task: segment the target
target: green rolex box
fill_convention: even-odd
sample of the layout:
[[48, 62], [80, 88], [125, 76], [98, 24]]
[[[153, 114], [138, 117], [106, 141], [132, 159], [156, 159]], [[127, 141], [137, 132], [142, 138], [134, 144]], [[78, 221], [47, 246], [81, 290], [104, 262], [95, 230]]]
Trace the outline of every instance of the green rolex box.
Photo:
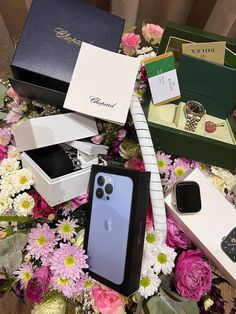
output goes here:
[[236, 68], [236, 39], [231, 38], [218, 35], [198, 29], [183, 25], [172, 22], [166, 22], [164, 32], [158, 50], [158, 54], [162, 54], [169, 51], [173, 51], [177, 62], [179, 60], [182, 54], [182, 44], [187, 43], [198, 43], [209, 42], [224, 41], [226, 42], [225, 57], [225, 65]]
[[[195, 58], [186, 55], [182, 55], [177, 72], [181, 94], [181, 99], [175, 104], [169, 104], [161, 106], [155, 106], [150, 103], [150, 99], [145, 101], [144, 108], [148, 121], [155, 148], [160, 149], [166, 152], [209, 164], [233, 170], [236, 169], [236, 120], [231, 116], [236, 107], [236, 69]], [[185, 130], [186, 117], [184, 113], [185, 102], [189, 100], [194, 100], [199, 102], [204, 106], [206, 113], [199, 124], [195, 132]], [[205, 131], [205, 124], [208, 120], [220, 125], [215, 132], [209, 133]]]

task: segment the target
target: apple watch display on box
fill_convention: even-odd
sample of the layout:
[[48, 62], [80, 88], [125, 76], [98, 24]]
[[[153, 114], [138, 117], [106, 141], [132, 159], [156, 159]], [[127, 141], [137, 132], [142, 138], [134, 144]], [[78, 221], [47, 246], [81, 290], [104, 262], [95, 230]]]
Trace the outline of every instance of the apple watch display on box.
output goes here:
[[231, 260], [235, 263], [236, 263], [236, 227], [225, 237], [224, 237], [221, 243], [221, 247], [222, 249]]
[[200, 188], [197, 182], [191, 181], [183, 181], [181, 182], [177, 182], [174, 186], [173, 190], [174, 198], [174, 204], [177, 210], [182, 213], [192, 213], [199, 212], [201, 209], [201, 203]]

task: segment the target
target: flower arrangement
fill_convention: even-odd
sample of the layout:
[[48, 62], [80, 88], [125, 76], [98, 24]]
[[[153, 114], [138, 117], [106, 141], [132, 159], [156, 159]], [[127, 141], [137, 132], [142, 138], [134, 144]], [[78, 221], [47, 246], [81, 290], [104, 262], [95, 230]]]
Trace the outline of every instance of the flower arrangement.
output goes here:
[[[6, 115], [1, 123], [0, 136], [0, 294], [13, 290], [18, 297], [27, 299], [33, 306], [32, 314], [53, 313], [64, 314], [69, 307], [77, 313], [93, 313], [112, 314], [133, 313], [156, 313], [156, 308], [162, 309], [163, 313], [169, 313], [167, 304], [181, 312], [187, 309], [188, 313], [212, 313], [224, 313], [224, 301], [217, 286], [223, 279], [216, 276], [211, 265], [171, 217], [167, 217], [168, 234], [166, 240], [154, 230], [151, 204], [148, 206], [141, 276], [139, 290], [133, 295], [127, 298], [90, 278], [86, 272], [88, 265], [87, 257], [83, 249], [85, 214], [87, 208], [88, 194], [83, 194], [68, 202], [52, 207], [33, 189], [34, 179], [27, 169], [22, 168], [20, 156], [15, 147], [11, 129], [13, 125], [24, 119], [59, 113], [57, 108], [19, 97], [8, 83], [1, 81], [0, 88], [0, 108]], [[137, 138], [130, 115], [124, 128], [105, 122], [97, 121], [99, 134], [90, 140], [96, 144], [102, 143], [109, 146], [108, 154], [102, 157], [108, 165], [144, 170], [144, 166]], [[235, 206], [236, 200], [233, 189], [236, 184], [236, 176], [227, 170], [207, 165], [180, 157], [170, 155], [159, 151], [157, 157], [163, 189], [167, 190], [190, 169], [199, 168], [225, 196]], [[148, 46], [140, 48], [141, 37], [131, 32], [123, 35], [120, 52], [143, 60], [154, 56], [164, 30], [159, 25], [144, 24], [141, 31]], [[147, 87], [147, 80], [144, 67], [141, 65], [136, 84], [136, 92], [142, 98]], [[22, 235], [17, 246], [17, 258], [13, 263], [11, 254], [16, 238]], [[6, 240], [9, 249], [4, 251]], [[235, 301], [231, 313], [235, 313]]]

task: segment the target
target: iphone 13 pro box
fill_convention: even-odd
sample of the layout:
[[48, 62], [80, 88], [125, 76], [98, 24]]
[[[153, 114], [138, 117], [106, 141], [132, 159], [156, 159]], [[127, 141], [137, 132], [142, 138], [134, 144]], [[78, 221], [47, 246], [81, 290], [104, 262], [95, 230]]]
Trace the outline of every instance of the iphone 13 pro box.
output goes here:
[[121, 168], [98, 166], [96, 165], [92, 167], [90, 179], [89, 198], [89, 207], [88, 220], [85, 235], [85, 249], [88, 256], [89, 272], [92, 277], [105, 285], [126, 296], [135, 292], [139, 287], [146, 219], [146, 212], [148, 204], [149, 194], [150, 173]]
[[19, 95], [29, 98], [36, 99], [53, 105], [62, 106], [71, 78], [80, 49], [81, 43], [85, 42], [114, 52], [118, 51], [124, 25], [124, 19], [113, 15], [109, 13], [86, 4], [79, 0], [33, 0], [32, 4], [18, 43], [16, 49], [11, 65], [14, 78], [10, 80], [13, 87]]

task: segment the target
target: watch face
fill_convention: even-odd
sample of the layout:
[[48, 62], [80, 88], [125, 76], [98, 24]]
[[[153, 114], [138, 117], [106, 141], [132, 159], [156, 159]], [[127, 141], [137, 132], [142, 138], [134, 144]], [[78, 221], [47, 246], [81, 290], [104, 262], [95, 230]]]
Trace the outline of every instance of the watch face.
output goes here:
[[188, 101], [187, 104], [189, 108], [193, 113], [202, 115], [203, 113], [204, 115], [205, 110], [202, 104], [196, 101]]
[[231, 260], [236, 263], [236, 226], [222, 241], [221, 246], [222, 250], [226, 253]]
[[178, 210], [183, 213], [190, 213], [197, 212], [201, 210], [201, 201], [200, 190], [199, 186], [197, 182], [191, 181], [182, 181], [184, 182], [180, 182], [176, 183], [175, 187], [176, 205]]

